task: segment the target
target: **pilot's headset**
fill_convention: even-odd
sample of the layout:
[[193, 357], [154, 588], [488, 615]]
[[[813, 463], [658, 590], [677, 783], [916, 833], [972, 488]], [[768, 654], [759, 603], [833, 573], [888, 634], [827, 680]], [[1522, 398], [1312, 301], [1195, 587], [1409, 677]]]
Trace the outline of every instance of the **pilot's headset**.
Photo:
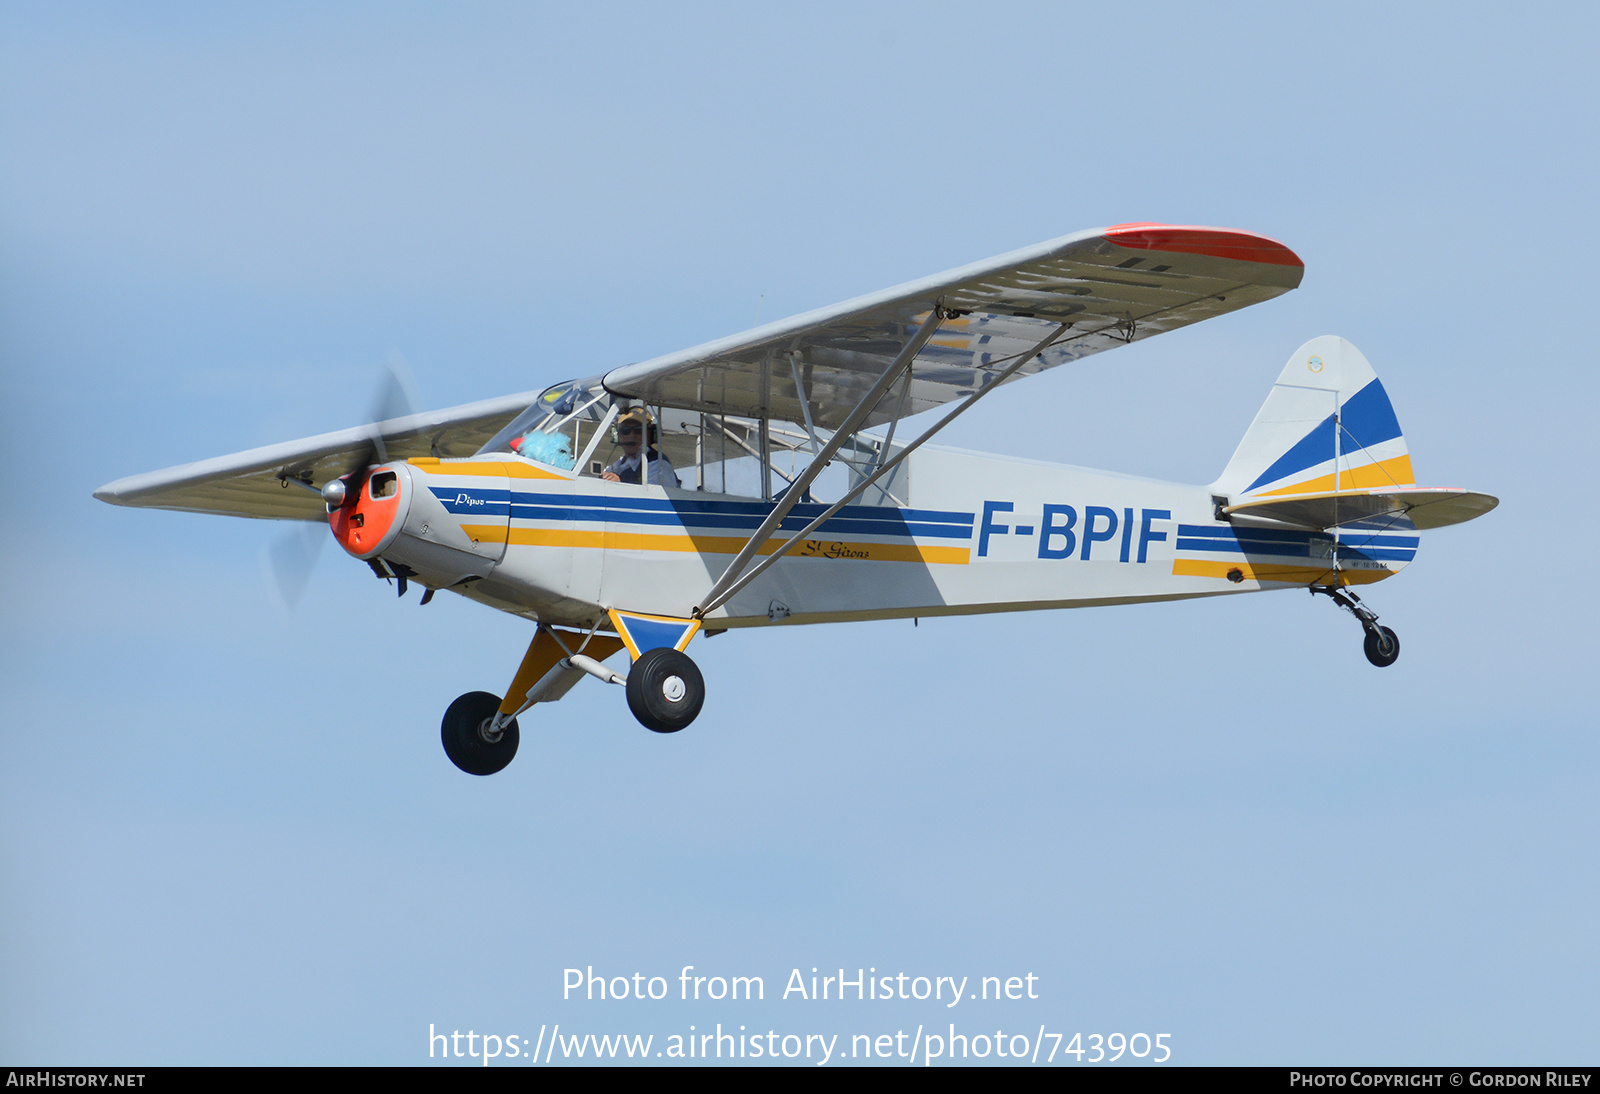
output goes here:
[[[642, 407], [635, 407], [626, 411], [617, 419], [616, 428], [619, 435], [624, 425], [631, 423], [643, 428], [645, 435], [645, 448], [658, 445], [658, 429], [647, 410]], [[616, 439], [620, 445], [620, 435]]]

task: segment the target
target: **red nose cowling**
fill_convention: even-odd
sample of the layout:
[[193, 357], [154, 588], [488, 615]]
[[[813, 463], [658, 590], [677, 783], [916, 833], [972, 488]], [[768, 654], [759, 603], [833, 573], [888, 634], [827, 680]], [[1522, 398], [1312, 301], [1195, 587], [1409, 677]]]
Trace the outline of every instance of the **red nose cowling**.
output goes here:
[[[351, 476], [346, 480], [347, 502], [329, 514], [329, 524], [335, 538], [347, 552], [358, 558], [371, 558], [377, 553], [400, 514], [402, 492], [392, 470], [386, 473], [381, 468], [375, 473], [367, 470]], [[372, 488], [374, 478], [382, 480], [388, 496], [374, 498]]]

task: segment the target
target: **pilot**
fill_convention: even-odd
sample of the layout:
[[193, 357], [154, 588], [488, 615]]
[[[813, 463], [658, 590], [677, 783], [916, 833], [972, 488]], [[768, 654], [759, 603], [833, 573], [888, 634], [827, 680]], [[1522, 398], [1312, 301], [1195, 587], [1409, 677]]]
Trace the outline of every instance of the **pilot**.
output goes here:
[[644, 432], [648, 427], [650, 444], [647, 454], [649, 468], [648, 480], [651, 484], [677, 487], [681, 485], [671, 462], [657, 451], [658, 432], [648, 413], [641, 407], [635, 407], [622, 414], [617, 422], [616, 437], [624, 455], [606, 468], [601, 476], [604, 480], [636, 484], [640, 483], [641, 450], [644, 446]]

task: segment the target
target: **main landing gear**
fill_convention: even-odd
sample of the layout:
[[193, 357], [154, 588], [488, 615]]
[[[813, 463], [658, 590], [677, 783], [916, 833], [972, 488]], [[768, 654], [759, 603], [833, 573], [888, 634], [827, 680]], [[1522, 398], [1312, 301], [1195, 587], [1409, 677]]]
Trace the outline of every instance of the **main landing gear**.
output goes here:
[[705, 688], [702, 676], [694, 662], [685, 654], [674, 649], [662, 647], [646, 651], [633, 664], [625, 685], [628, 704], [635, 717], [647, 728], [658, 733], [673, 733], [687, 727], [699, 713], [705, 697]]
[[520, 739], [516, 717], [537, 703], [557, 700], [586, 673], [609, 683], [624, 685], [628, 706], [642, 725], [657, 733], [674, 733], [694, 722], [705, 700], [705, 684], [699, 669], [686, 654], [666, 646], [647, 650], [634, 662], [626, 676], [603, 665], [598, 660], [623, 647], [620, 639], [593, 635], [587, 646], [596, 656], [570, 652], [553, 631], [540, 628], [509, 691], [521, 700], [520, 705], [486, 692], [470, 692], [456, 699], [444, 715], [440, 733], [446, 755], [459, 769], [473, 775], [489, 775], [504, 769], [515, 756]]
[[1338, 587], [1312, 585], [1310, 593], [1326, 595], [1342, 608], [1356, 616], [1364, 631], [1363, 647], [1365, 655], [1371, 664], [1380, 668], [1392, 665], [1398, 659], [1400, 648], [1398, 637], [1392, 629], [1378, 625], [1378, 616], [1363, 604], [1355, 593]]

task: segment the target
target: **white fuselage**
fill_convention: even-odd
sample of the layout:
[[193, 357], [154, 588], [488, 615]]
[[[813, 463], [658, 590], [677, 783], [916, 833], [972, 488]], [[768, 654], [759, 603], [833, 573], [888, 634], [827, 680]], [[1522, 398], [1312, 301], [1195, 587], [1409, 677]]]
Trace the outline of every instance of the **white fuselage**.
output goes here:
[[[1320, 533], [1281, 525], [1218, 521], [1210, 489], [927, 445], [910, 457], [910, 505], [849, 505], [704, 620], [710, 628], [977, 613], [1153, 601], [1275, 588], [1364, 583], [1388, 577], [1409, 562], [1418, 544], [1414, 531]], [[576, 477], [512, 455], [459, 460], [414, 460], [404, 466], [403, 523], [375, 553], [412, 569], [421, 581], [548, 623], [588, 625], [607, 608], [688, 618], [774, 504], [758, 499]], [[802, 504], [790, 513], [763, 555], [820, 515], [824, 505]]]

